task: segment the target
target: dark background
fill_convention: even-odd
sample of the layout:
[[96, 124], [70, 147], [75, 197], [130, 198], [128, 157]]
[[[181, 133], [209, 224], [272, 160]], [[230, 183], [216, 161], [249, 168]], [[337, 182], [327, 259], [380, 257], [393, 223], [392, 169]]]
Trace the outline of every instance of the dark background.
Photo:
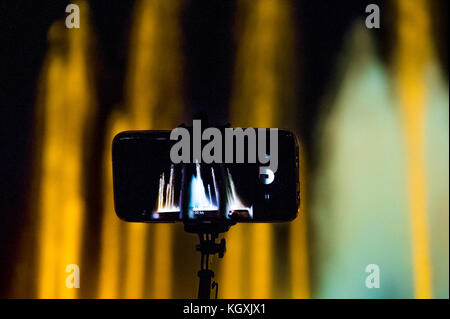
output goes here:
[[[0, 1], [0, 139], [2, 154], [0, 164], [0, 296], [6, 297], [16, 249], [18, 231], [27, 217], [27, 200], [31, 194], [30, 185], [31, 148], [33, 141], [33, 124], [37, 82], [47, 48], [47, 30], [55, 20], [63, 18], [68, 1]], [[228, 122], [228, 109], [233, 62], [235, 57], [235, 41], [232, 33], [236, 1], [203, 0], [189, 2], [183, 16], [183, 49], [187, 64], [187, 77], [184, 88], [189, 107], [188, 113], [192, 115], [199, 111], [206, 111], [212, 122]], [[302, 106], [298, 125], [307, 156], [314, 156], [312, 151], [314, 140], [312, 133], [319, 113], [318, 100], [328, 83], [342, 44], [343, 35], [355, 19], [365, 19], [364, 7], [369, 4], [361, 1], [295, 1], [295, 9], [300, 47], [301, 86], [297, 93]], [[134, 3], [130, 1], [92, 1], [90, 5], [93, 16], [93, 23], [98, 39], [98, 54], [101, 62], [96, 66], [100, 113], [98, 121], [103, 124], [113, 106], [123, 100], [122, 90], [127, 58], [131, 14]], [[432, 21], [434, 29], [439, 57], [448, 77], [448, 1], [432, 1]], [[390, 2], [368, 1], [381, 5], [383, 32], [375, 31], [377, 35], [377, 46], [386, 64], [390, 63], [390, 50], [393, 40], [394, 20], [388, 17], [396, 13]], [[101, 135], [95, 143], [103, 150], [103, 139]]]

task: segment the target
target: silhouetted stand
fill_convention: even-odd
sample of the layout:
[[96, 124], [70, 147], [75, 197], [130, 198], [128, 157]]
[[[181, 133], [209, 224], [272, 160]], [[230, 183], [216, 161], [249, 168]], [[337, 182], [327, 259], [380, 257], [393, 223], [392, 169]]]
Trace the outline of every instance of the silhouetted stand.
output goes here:
[[201, 268], [198, 274], [199, 280], [198, 299], [210, 299], [211, 295], [211, 289], [215, 287], [215, 297], [217, 300], [218, 292], [218, 282], [211, 282], [215, 272], [209, 269], [209, 256], [212, 255], [218, 254], [219, 258], [223, 258], [226, 248], [226, 244], [225, 239], [221, 239], [217, 244], [216, 240], [219, 233], [227, 232], [232, 223], [222, 223], [220, 224], [185, 225], [185, 231], [198, 234], [200, 242], [196, 247], [196, 250], [201, 252]]
[[[210, 299], [211, 295], [211, 289], [216, 288], [215, 297], [217, 300], [218, 292], [218, 282], [212, 282], [212, 278], [214, 277], [214, 272], [208, 268], [209, 266], [209, 256], [212, 255], [218, 254], [219, 258], [223, 258], [226, 248], [225, 239], [221, 239], [219, 243], [215, 243], [219, 233], [223, 233], [228, 231], [230, 227], [236, 223], [236, 222], [228, 220], [225, 221], [207, 222], [189, 221], [185, 221], [184, 228], [186, 232], [198, 234], [200, 242], [196, 247], [196, 250], [201, 252], [201, 268], [198, 273], [199, 281], [198, 299]], [[192, 118], [201, 120], [204, 127], [210, 127], [208, 121], [208, 117], [206, 113], [198, 113]], [[222, 128], [231, 127], [228, 122], [227, 124], [213, 127]], [[183, 124], [179, 124], [180, 127], [192, 128], [193, 127], [188, 127]]]

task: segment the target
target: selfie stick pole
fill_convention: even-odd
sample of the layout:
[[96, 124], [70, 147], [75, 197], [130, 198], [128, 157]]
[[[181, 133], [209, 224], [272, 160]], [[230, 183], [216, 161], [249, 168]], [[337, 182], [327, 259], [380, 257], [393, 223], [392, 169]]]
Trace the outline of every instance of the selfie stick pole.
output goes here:
[[225, 239], [221, 238], [220, 242], [216, 242], [219, 233], [226, 232], [232, 224], [226, 223], [228, 224], [212, 225], [207, 224], [195, 225], [185, 225], [185, 231], [198, 234], [200, 242], [196, 247], [196, 250], [201, 252], [201, 268], [198, 273], [199, 281], [198, 299], [210, 299], [211, 289], [215, 287], [215, 299], [217, 299], [218, 293], [218, 282], [212, 282], [212, 278], [214, 277], [214, 272], [209, 267], [209, 256], [212, 255], [218, 254], [219, 258], [223, 258], [226, 248], [226, 244]]
[[216, 288], [216, 293], [215, 297], [217, 300], [218, 288], [218, 284], [215, 282], [211, 283], [212, 279], [214, 276], [214, 272], [208, 268], [209, 264], [209, 255], [213, 255], [217, 253], [219, 256], [219, 258], [223, 258], [225, 250], [225, 239], [221, 239], [220, 243], [216, 243], [215, 240], [219, 234], [213, 233], [202, 233], [204, 234], [199, 234], [200, 244], [196, 246], [196, 250], [201, 252], [201, 268], [199, 272], [198, 271], [199, 282], [198, 299], [210, 299], [211, 288]]

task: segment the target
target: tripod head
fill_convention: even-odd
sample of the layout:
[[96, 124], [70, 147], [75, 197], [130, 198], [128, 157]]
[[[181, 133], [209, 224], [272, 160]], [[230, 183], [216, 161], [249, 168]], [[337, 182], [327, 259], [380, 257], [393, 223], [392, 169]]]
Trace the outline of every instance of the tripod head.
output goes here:
[[212, 255], [218, 254], [219, 258], [223, 258], [226, 248], [226, 242], [223, 237], [217, 244], [216, 240], [219, 234], [228, 231], [230, 227], [236, 223], [231, 221], [222, 221], [224, 222], [208, 223], [202, 223], [190, 224], [185, 222], [184, 226], [184, 230], [189, 233], [193, 233], [198, 234], [200, 242], [196, 247], [196, 250], [201, 252], [201, 268], [198, 273], [199, 281], [198, 299], [210, 299], [211, 291], [212, 288], [216, 288], [215, 298], [217, 299], [218, 293], [218, 282], [212, 282], [212, 278], [214, 277], [214, 272], [209, 269], [209, 256]]

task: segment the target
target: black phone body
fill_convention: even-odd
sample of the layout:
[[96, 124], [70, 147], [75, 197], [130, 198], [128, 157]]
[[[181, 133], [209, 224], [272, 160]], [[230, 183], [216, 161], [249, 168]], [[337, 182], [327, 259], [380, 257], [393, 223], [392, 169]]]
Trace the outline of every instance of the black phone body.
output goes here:
[[296, 218], [300, 200], [299, 196], [298, 145], [295, 135], [288, 131], [278, 130], [278, 169], [269, 177], [260, 173], [260, 163], [212, 163], [208, 164], [200, 162], [180, 163], [172, 163], [170, 156], [170, 150], [177, 141], [170, 139], [170, 131], [127, 131], [117, 134], [113, 140], [112, 154], [114, 195], [114, 205], [118, 217], [126, 221], [135, 222], [169, 222], [182, 221], [193, 224], [225, 221], [236, 222], [276, 222], [289, 221]]

